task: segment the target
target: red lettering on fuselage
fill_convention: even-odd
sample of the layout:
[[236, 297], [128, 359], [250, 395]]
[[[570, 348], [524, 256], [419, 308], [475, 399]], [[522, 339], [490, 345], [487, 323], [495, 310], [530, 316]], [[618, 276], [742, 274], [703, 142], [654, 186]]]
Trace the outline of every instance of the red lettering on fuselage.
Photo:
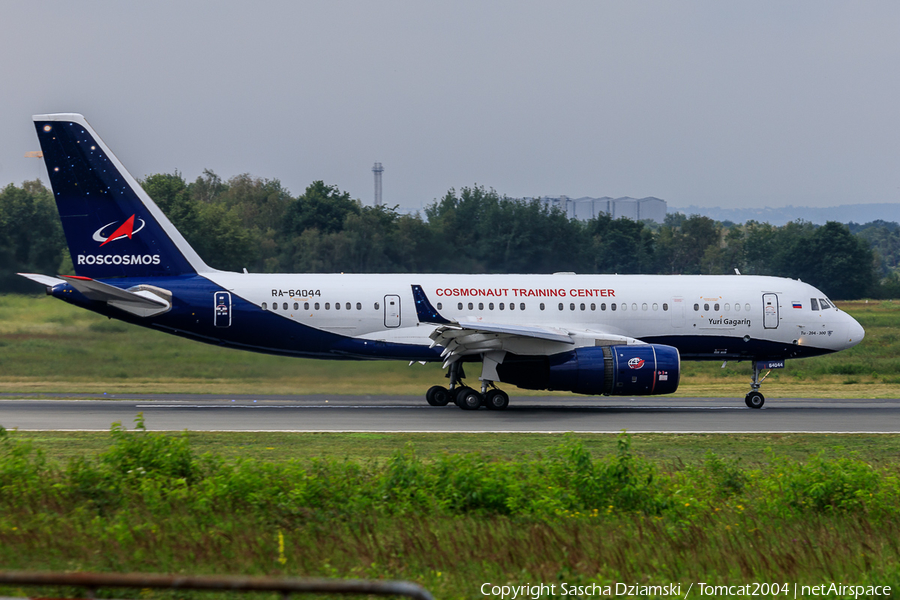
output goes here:
[[567, 290], [563, 289], [543, 288], [537, 289], [529, 288], [437, 288], [435, 294], [440, 297], [503, 297], [511, 295], [515, 297], [565, 297], [569, 296], [576, 297], [615, 297], [615, 290], [611, 289], [588, 288], [572, 289]]

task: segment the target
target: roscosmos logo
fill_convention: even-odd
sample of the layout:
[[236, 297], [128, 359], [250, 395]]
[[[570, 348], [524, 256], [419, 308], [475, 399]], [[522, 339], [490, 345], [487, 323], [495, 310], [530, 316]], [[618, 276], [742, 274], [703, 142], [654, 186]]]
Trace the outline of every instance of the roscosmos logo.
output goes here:
[[[161, 261], [159, 254], [79, 254], [76, 261], [78, 265], [159, 265]], [[103, 226], [93, 233], [92, 239], [100, 244], [100, 248], [111, 242], [127, 238], [131, 239], [147, 225], [144, 219], [138, 218], [134, 214], [113, 230], [112, 228], [119, 222], [113, 221]], [[140, 224], [135, 229], [135, 220]], [[113, 231], [106, 236], [106, 231]]]
[[98, 242], [102, 242], [101, 247], [110, 242], [125, 238], [131, 239], [134, 234], [142, 230], [146, 224], [142, 218], [137, 220], [141, 223], [137, 229], [134, 228], [135, 218], [134, 214], [108, 236], [104, 237], [104, 231], [117, 223], [114, 221], [96, 230], [93, 235], [93, 239]]

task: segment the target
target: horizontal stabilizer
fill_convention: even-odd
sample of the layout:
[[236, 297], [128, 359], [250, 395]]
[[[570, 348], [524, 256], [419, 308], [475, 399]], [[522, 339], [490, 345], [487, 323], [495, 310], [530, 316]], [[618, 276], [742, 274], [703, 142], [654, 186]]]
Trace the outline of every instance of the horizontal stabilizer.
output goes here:
[[85, 277], [75, 276], [62, 276], [64, 280], [86, 297], [95, 301], [103, 301], [119, 309], [141, 317], [150, 317], [166, 312], [171, 309], [171, 292], [154, 286], [142, 285], [133, 287], [126, 290]]
[[51, 288], [57, 285], [65, 283], [63, 279], [40, 274], [26, 273], [16, 273], [19, 275], [26, 278]]

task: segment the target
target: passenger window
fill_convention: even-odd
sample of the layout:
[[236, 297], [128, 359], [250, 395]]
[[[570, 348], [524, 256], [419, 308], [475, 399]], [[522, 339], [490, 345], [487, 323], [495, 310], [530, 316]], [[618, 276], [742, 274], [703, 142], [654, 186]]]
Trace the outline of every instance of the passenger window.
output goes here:
[[586, 305], [583, 303], [581, 303], [580, 306], [580, 310], [583, 311], [586, 309]]
[[509, 309], [511, 310], [515, 310], [515, 305], [514, 303], [510, 303], [509, 305]]
[[320, 305], [317, 301], [314, 306], [315, 311], [320, 309]]
[[483, 303], [479, 303], [478, 306], [479, 311], [484, 310], [484, 305]]
[[714, 311], [718, 312], [720, 308], [720, 307], [719, 303], [715, 303], [714, 307]]
[[330, 309], [330, 303], [325, 303], [325, 309], [328, 310]]
[[488, 306], [489, 310], [494, 310], [494, 305], [493, 303], [489, 303]]
[[459, 302], [458, 305], [458, 310], [462, 310], [463, 308], [463, 303]]
[[575, 305], [574, 303], [570, 303], [570, 310], [573, 311], [575, 310]]
[[709, 305], [708, 303], [704, 303], [703, 308], [704, 312], [708, 312], [709, 310]]
[[663, 311], [667, 311], [668, 309], [668, 305], [667, 303], [663, 303], [662, 308], [663, 306]]
[[627, 307], [628, 308], [626, 303], [621, 303], [621, 308], [623, 311], [627, 311]]
[[610, 307], [612, 311], [616, 311], [617, 309], [617, 305], [615, 303], [611, 303]]
[[304, 310], [309, 310], [309, 306], [310, 306], [308, 302], [305, 302], [304, 305]]
[[643, 311], [647, 311], [648, 309], [648, 304], [646, 303], [642, 303], [642, 309]]
[[381, 305], [377, 302], [374, 303], [374, 308], [375, 310], [379, 310], [380, 306]]
[[362, 306], [361, 302], [357, 302], [356, 306], [357, 310], [362, 310]]
[[737, 303], [736, 303], [734, 308], [736, 312], [740, 312], [741, 310], [741, 305]]
[[816, 298], [811, 298], [810, 302], [811, 306], [812, 311], [817, 311], [819, 310], [819, 306]]
[[520, 303], [520, 307], [519, 305], [520, 310], [525, 310], [525, 305], [524, 303]]
[[600, 308], [601, 311], [606, 311], [607, 308], [606, 303], [601, 303]]
[[591, 303], [590, 308], [591, 306], [591, 311], [596, 311], [596, 305], [595, 303]]
[[299, 303], [296, 303], [295, 301], [294, 305], [294, 309], [295, 311], [299, 309]]
[[637, 305], [636, 303], [632, 303], [631, 309], [634, 311], [637, 311]]
[[468, 310], [473, 310], [474, 308], [474, 307], [473, 303], [469, 302], [467, 306], [468, 306]]
[[437, 307], [438, 310], [442, 310], [442, 303], [440, 302], [438, 302]]
[[265, 302], [263, 302], [261, 306], [262, 309], [265, 310], [267, 309], [267, 303]]
[[[335, 302], [335, 310], [339, 310], [341, 309], [341, 305], [338, 301], [336, 304]], [[326, 307], [327, 309], [327, 305], [326, 303]]]
[[699, 304], [695, 303], [693, 307], [695, 311], [699, 311]]
[[749, 303], [745, 303], [745, 307], [744, 305], [745, 310], [749, 312], [751, 309], [751, 308]]
[[351, 310], [351, 303], [349, 302], [347, 302], [345, 306], [346, 310]]
[[658, 311], [658, 305], [657, 303], [653, 303], [652, 307], [654, 311]]
[[504, 303], [499, 303], [499, 310], [504, 310]]
[[730, 310], [730, 305], [729, 303], [725, 303], [724, 308], [725, 312], [729, 312]]
[[545, 305], [544, 303], [540, 303], [540, 310], [545, 310]]
[[561, 311], [564, 310], [564, 305], [563, 303], [559, 303], [558, 305], [558, 309]]

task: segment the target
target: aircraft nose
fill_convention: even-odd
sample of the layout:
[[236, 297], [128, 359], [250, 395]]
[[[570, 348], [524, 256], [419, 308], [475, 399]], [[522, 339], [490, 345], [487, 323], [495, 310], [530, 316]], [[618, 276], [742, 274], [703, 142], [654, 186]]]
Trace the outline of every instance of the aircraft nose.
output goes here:
[[854, 346], [860, 343], [864, 339], [865, 331], [863, 328], [853, 317], [846, 315], [849, 320], [848, 329], [848, 347]]

